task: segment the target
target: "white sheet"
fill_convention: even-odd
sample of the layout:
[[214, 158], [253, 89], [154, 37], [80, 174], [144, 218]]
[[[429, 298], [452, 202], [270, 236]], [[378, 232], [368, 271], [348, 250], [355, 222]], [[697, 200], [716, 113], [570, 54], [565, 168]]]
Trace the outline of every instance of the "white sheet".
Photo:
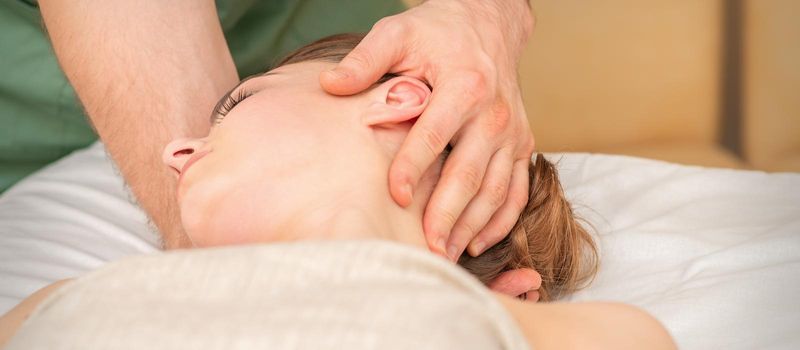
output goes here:
[[[596, 281], [587, 289], [573, 296], [572, 300], [613, 300], [631, 303], [650, 311], [666, 325], [682, 349], [707, 349], [800, 348], [800, 304], [794, 298], [800, 294], [800, 174], [774, 174], [683, 166], [635, 158], [603, 155], [567, 154], [548, 157], [557, 161], [568, 196], [578, 208], [578, 212], [594, 226], [602, 245], [602, 266]], [[76, 276], [123, 256], [157, 250], [158, 238], [148, 228], [145, 216], [130, 202], [119, 177], [112, 170], [101, 145], [97, 144], [66, 158], [37, 173], [0, 196], [0, 312], [5, 312], [32, 291], [54, 280]]]

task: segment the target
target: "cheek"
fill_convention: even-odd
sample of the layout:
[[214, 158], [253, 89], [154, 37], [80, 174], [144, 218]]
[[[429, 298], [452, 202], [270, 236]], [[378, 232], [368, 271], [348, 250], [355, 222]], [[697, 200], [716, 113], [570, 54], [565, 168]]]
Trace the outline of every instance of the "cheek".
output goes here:
[[224, 146], [228, 152], [247, 155], [244, 159], [257, 158], [267, 161], [272, 167], [280, 164], [285, 161], [300, 157], [309, 153], [309, 148], [330, 137], [332, 131], [328, 122], [320, 122], [319, 117], [320, 111], [307, 110], [308, 106], [299, 107], [294, 110], [287, 110], [285, 105], [280, 105], [279, 108], [253, 108], [246, 114], [230, 115], [219, 128], [218, 143]]

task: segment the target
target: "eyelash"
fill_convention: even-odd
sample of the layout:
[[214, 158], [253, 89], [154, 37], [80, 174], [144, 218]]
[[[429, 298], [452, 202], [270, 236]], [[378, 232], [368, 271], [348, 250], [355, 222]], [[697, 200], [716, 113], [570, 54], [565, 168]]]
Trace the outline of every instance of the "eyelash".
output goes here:
[[245, 99], [251, 96], [252, 92], [249, 91], [242, 88], [238, 90], [235, 94], [228, 95], [225, 99], [220, 105], [216, 114], [217, 116], [214, 121], [215, 125], [221, 123], [224, 118], [234, 107]]

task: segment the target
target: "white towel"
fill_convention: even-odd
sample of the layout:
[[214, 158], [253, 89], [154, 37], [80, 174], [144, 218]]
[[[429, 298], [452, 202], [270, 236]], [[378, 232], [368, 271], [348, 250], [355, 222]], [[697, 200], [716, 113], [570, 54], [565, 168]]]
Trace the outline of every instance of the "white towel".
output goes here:
[[123, 259], [66, 285], [52, 295], [35, 311], [8, 345], [8, 349], [402, 349], [524, 349], [529, 347], [516, 323], [485, 286], [463, 269], [424, 250], [388, 241], [313, 241], [178, 251]]

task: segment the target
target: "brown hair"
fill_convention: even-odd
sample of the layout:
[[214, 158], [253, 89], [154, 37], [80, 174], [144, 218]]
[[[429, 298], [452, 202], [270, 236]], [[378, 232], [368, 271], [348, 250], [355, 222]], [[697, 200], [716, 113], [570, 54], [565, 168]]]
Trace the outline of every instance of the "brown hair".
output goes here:
[[[476, 257], [472, 257], [465, 252], [458, 260], [458, 264], [476, 276], [482, 283], [487, 284], [504, 271], [520, 268], [532, 268], [542, 276], [542, 284], [539, 290], [540, 300], [549, 301], [569, 294], [585, 286], [595, 275], [598, 265], [597, 248], [591, 235], [581, 225], [573, 212], [571, 204], [565, 199], [555, 166], [539, 153], [529, 166], [529, 201], [508, 235], [500, 242]], [[276, 63], [270, 70], [285, 65], [309, 61], [339, 62], [364, 38], [361, 34], [338, 34], [318, 40], [291, 53]], [[380, 83], [396, 76], [388, 73], [377, 82]]]

